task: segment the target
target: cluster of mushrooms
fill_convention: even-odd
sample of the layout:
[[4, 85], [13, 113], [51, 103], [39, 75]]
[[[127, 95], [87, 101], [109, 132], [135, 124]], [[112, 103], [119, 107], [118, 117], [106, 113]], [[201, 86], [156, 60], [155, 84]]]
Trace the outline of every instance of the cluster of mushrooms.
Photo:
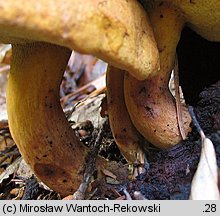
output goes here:
[[[220, 41], [220, 0], [145, 0], [145, 10], [137, 0], [65, 0], [23, 0], [19, 1], [9, 0], [0, 0], [0, 42], [12, 44], [13, 57], [7, 91], [7, 108], [10, 131], [22, 155], [38, 177], [52, 189], [64, 195], [73, 193], [81, 183], [85, 161], [88, 149], [78, 140], [65, 117], [60, 105], [59, 88], [62, 77], [72, 50], [93, 55], [109, 63], [107, 78], [108, 113], [111, 128], [117, 144], [127, 161], [132, 163], [143, 158], [143, 152], [140, 142], [140, 134], [151, 143], [160, 148], [167, 148], [176, 144], [181, 140], [181, 135], [178, 127], [175, 102], [168, 89], [168, 81], [173, 68], [177, 45], [183, 28], [186, 25], [208, 40], [213, 41]], [[189, 133], [191, 120], [186, 107], [182, 106], [185, 133]], [[108, 162], [99, 156], [96, 161], [96, 166], [98, 171], [107, 166]]]

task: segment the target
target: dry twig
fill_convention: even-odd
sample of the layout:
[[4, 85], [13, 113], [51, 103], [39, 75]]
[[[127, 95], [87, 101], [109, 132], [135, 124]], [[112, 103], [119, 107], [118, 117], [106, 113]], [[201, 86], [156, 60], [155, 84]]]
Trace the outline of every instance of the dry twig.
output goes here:
[[183, 140], [187, 139], [186, 138], [186, 133], [185, 133], [183, 120], [182, 113], [182, 108], [180, 100], [179, 83], [179, 75], [178, 64], [178, 60], [177, 53], [175, 58], [174, 73], [174, 83], [175, 89], [176, 103], [177, 119], [180, 132], [181, 135]]

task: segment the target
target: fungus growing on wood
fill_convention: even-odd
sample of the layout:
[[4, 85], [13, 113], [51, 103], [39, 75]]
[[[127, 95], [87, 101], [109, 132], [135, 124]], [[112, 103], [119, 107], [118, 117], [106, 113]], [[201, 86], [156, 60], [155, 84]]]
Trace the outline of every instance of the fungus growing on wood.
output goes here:
[[[7, 107], [10, 131], [22, 155], [38, 177], [52, 189], [64, 195], [72, 193], [81, 183], [85, 160], [88, 150], [79, 142], [67, 121], [59, 103], [59, 85], [72, 49], [84, 53], [93, 54], [117, 67], [127, 70], [138, 79], [144, 79], [151, 73], [157, 72], [158, 60], [158, 54], [153, 35], [149, 30], [148, 19], [145, 12], [138, 2], [131, 0], [126, 1], [122, 0], [114, 1], [89, 0], [85, 1], [40, 0], [18, 1], [9, 0], [0, 2], [0, 38], [1, 42], [12, 44], [13, 57], [7, 92]], [[98, 171], [108, 163], [100, 157], [96, 159]]]
[[[149, 141], [160, 148], [167, 148], [176, 144], [182, 139], [178, 125], [176, 107], [172, 96], [168, 89], [168, 83], [172, 69], [173, 69], [177, 45], [183, 28], [186, 25], [208, 40], [215, 41], [220, 41], [220, 2], [217, 0], [194, 1], [170, 0], [165, 1], [145, 0], [146, 7], [154, 33], [160, 56], [160, 70], [155, 74], [149, 76], [145, 81], [139, 81], [129, 74], [125, 75], [124, 91], [127, 108], [134, 125], [141, 134]], [[191, 130], [189, 126], [191, 119], [187, 110], [183, 104], [183, 123], [186, 134]]]

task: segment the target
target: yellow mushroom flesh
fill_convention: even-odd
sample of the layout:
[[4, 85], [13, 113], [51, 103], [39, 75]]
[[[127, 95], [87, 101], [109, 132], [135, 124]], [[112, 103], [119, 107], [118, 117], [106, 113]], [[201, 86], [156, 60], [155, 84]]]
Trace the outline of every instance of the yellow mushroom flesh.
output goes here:
[[101, 0], [88, 0], [84, 1], [78, 0], [70, 0], [66, 1], [60, 0], [31, 0], [27, 1], [25, 0], [19, 1], [9, 0], [0, 2], [0, 38], [2, 42], [17, 43], [18, 39], [24, 43], [28, 40], [33, 41], [43, 41], [68, 47], [82, 53], [92, 54], [115, 66], [128, 71], [135, 77], [142, 80], [146, 78], [148, 75], [157, 71], [159, 67], [159, 58], [155, 43], [149, 43], [154, 37], [152, 31], [149, 31], [149, 22], [147, 14], [139, 3], [133, 0], [121, 0], [113, 1], [109, 0], [105, 1]]

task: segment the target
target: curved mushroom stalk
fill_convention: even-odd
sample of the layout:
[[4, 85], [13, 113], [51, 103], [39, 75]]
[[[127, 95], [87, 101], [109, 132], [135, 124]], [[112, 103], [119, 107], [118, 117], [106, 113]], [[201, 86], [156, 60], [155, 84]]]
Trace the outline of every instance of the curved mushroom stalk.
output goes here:
[[[34, 43], [20, 44], [13, 45], [13, 56], [7, 91], [7, 108], [9, 120], [9, 124], [12, 135], [20, 151], [24, 158], [30, 165], [37, 176], [51, 188], [59, 192], [64, 195], [73, 193], [82, 181], [82, 173], [85, 163], [85, 158], [87, 154], [87, 150], [79, 141], [67, 121], [60, 105], [59, 90], [59, 86], [67, 63], [70, 55], [70, 50], [66, 48], [55, 45], [39, 42]], [[100, 169], [100, 162], [104, 165], [105, 163], [100, 157], [97, 162]]]
[[107, 73], [107, 93], [108, 111], [109, 121], [112, 133], [116, 143], [120, 150], [128, 162], [133, 163], [138, 161], [143, 164], [144, 162], [144, 153], [141, 147], [140, 142], [140, 135], [136, 129], [131, 121], [127, 108], [125, 104], [124, 95], [124, 71], [109, 65]]
[[[171, 95], [168, 89], [168, 83], [170, 76], [170, 74], [174, 64], [176, 50], [176, 46], [179, 40], [184, 21], [182, 17], [174, 10], [170, 8], [164, 3], [164, 4], [153, 9], [149, 10], [149, 14], [160, 54], [160, 69], [156, 76], [150, 76], [146, 81], [139, 81], [137, 80], [129, 74], [125, 74], [124, 89], [126, 105], [133, 123], [135, 126], [144, 137], [153, 144], [161, 148], [167, 148], [178, 143], [181, 139], [180, 131], [178, 127], [176, 109], [173, 97]], [[183, 118], [185, 130], [187, 134], [191, 128], [189, 126], [191, 119], [186, 108], [183, 106]]]

